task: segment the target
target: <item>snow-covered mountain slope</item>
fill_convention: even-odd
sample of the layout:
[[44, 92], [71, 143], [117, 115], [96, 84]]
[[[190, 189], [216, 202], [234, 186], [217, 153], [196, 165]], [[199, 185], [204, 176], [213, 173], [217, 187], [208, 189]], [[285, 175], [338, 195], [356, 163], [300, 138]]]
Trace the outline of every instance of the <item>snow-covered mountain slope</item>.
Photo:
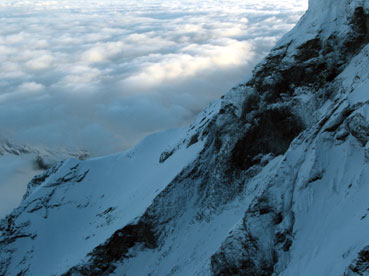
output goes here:
[[69, 160], [59, 164], [31, 181], [23, 201], [0, 225], [0, 275], [125, 275], [129, 276], [198, 275], [281, 275], [285, 276], [306, 275], [369, 275], [368, 195], [369, 157], [369, 2], [362, 0], [311, 0], [309, 9], [294, 29], [281, 40], [261, 64], [257, 66], [247, 83], [239, 85], [209, 107], [187, 128], [149, 136], [132, 150], [115, 155], [85, 161]]
[[[50, 275], [63, 273], [68, 268], [79, 263], [95, 246], [105, 241], [118, 229], [123, 225], [139, 223], [140, 218], [152, 201], [165, 187], [198, 153], [202, 143], [196, 144], [189, 148], [185, 145], [181, 146], [185, 130], [174, 130], [148, 137], [130, 151], [101, 158], [90, 159], [83, 162], [75, 159], [70, 159], [57, 165], [31, 181], [22, 203], [19, 208], [4, 220], [1, 225], [2, 235], [1, 243], [2, 248], [1, 273], [7, 275], [22, 273], [33, 275]], [[175, 148], [175, 152], [161, 155], [165, 150]], [[167, 157], [166, 162], [160, 163], [160, 156], [163, 161]]]
[[84, 152], [78, 152], [72, 153], [65, 150], [49, 150], [41, 147], [21, 146], [4, 139], [0, 139], [0, 219], [11, 212], [14, 208], [18, 206], [27, 187], [27, 183], [36, 175], [53, 166], [62, 160], [72, 157], [72, 156], [79, 159], [85, 159], [88, 155]]

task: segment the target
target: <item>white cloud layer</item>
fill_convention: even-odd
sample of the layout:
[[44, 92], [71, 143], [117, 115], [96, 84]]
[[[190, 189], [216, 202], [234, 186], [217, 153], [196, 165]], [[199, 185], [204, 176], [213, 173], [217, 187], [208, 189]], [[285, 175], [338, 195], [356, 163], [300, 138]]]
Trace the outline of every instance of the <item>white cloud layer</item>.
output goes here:
[[108, 153], [131, 146], [148, 133], [186, 124], [213, 99], [217, 98], [248, 75], [256, 63], [260, 60], [282, 35], [292, 28], [307, 7], [307, 0], [262, 1], [254, 0], [247, 1], [235, 0], [216, 1], [170, 0], [125, 1], [67, 0], [52, 1], [38, 0], [1, 0], [0, 5], [0, 116], [2, 135], [10, 137], [19, 143], [40, 144], [55, 147], [84, 148], [96, 154]]

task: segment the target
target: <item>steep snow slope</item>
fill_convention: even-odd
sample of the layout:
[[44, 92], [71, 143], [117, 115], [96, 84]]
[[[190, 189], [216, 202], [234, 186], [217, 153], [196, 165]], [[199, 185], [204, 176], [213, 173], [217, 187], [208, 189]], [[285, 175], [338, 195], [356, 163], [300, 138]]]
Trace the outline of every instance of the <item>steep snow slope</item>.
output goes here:
[[16, 275], [21, 272], [30, 275], [51, 275], [61, 273], [84, 258], [96, 245], [106, 240], [118, 227], [131, 223], [135, 223], [158, 193], [181, 171], [184, 166], [194, 158], [201, 147], [200, 143], [189, 148], [184, 146], [171, 155], [163, 165], [159, 163], [160, 155], [168, 147], [176, 146], [184, 135], [184, 130], [175, 130], [164, 133], [150, 136], [130, 151], [102, 158], [90, 159], [83, 162], [74, 159], [70, 159], [57, 165], [31, 181], [21, 206], [1, 223], [2, 235], [2, 257], [6, 251], [10, 254], [1, 261], [1, 272], [5, 275]]
[[369, 153], [369, 1], [341, 0], [311, 0], [309, 10], [293, 30], [282, 39], [261, 64], [257, 66], [247, 83], [239, 85], [209, 107], [187, 128], [154, 135], [147, 138], [131, 151], [98, 159], [84, 161], [68, 160], [32, 180], [21, 206], [1, 222], [0, 259], [0, 273], [7, 275], [218, 275], [310, 275], [369, 275], [368, 199]]

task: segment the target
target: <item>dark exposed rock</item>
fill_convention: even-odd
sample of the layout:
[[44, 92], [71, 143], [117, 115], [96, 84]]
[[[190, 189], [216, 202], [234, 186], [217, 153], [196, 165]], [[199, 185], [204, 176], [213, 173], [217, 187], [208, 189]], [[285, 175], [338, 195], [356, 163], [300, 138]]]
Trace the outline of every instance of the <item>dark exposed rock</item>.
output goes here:
[[349, 132], [364, 146], [365, 146], [369, 139], [369, 124], [366, 119], [362, 114], [357, 113], [347, 119], [346, 127]]
[[293, 242], [292, 241], [291, 239], [287, 239], [284, 244], [283, 246], [283, 250], [285, 251], [289, 251], [290, 247], [291, 247]]
[[273, 50], [271, 54], [266, 58], [266, 62], [261, 67], [257, 67], [254, 73], [254, 77], [247, 84], [256, 88], [259, 93], [264, 94], [265, 101], [270, 102], [279, 101], [282, 94], [291, 95], [296, 87], [307, 86], [312, 86], [317, 89], [334, 80], [339, 73], [343, 70], [345, 64], [369, 42], [369, 15], [365, 13], [363, 7], [357, 7], [350, 20], [351, 28], [343, 41], [333, 34], [326, 40], [322, 41], [319, 36], [307, 41], [298, 47], [294, 63], [283, 62], [291, 44], [284, 45], [279, 48]]
[[299, 118], [295, 115], [286, 107], [280, 107], [261, 111], [261, 112], [255, 116], [255, 123], [246, 132], [243, 137], [236, 144], [232, 152], [231, 162], [239, 169], [244, 170], [256, 164], [254, 158], [257, 155], [261, 153], [264, 154], [272, 153], [276, 156], [284, 153], [287, 149], [292, 141], [304, 128], [303, 124]]
[[[298, 47], [298, 53], [295, 57], [296, 61], [299, 63], [307, 61], [311, 59], [319, 56], [322, 49], [322, 43], [320, 39], [319, 38], [316, 38], [309, 40]], [[327, 48], [326, 53], [333, 51], [333, 49], [328, 49]]]
[[159, 163], [164, 163], [169, 157], [173, 155], [174, 151], [174, 150], [170, 151], [165, 151], [161, 154], [159, 159]]
[[367, 275], [368, 272], [369, 274], [369, 246], [367, 246], [359, 252], [357, 257], [355, 261], [351, 264], [343, 276], [347, 276], [360, 275], [360, 276]]
[[197, 133], [193, 135], [190, 140], [187, 146], [188, 147], [189, 147], [194, 144], [198, 142], [198, 138], [199, 138]]
[[[266, 191], [254, 200], [254, 202], [249, 208], [244, 217], [242, 223], [229, 236], [225, 241], [220, 249], [211, 257], [211, 267], [213, 275], [219, 276], [224, 275], [272, 275], [276, 272], [274, 268], [282, 251], [287, 252], [292, 245], [292, 232], [294, 217], [290, 209], [281, 209], [279, 194], [271, 194]], [[292, 193], [293, 189], [291, 189], [287, 192]], [[287, 221], [282, 225], [286, 217]]]
[[64, 273], [63, 276], [83, 275], [88, 276], [95, 276], [108, 275], [115, 270], [114, 262], [119, 261], [125, 258], [129, 258], [129, 249], [140, 244], [146, 248], [152, 249], [157, 246], [157, 240], [152, 230], [152, 226], [142, 221], [141, 221], [133, 225], [128, 225], [118, 230], [103, 244], [95, 248], [89, 255], [90, 259], [87, 264], [71, 268], [68, 272]]
[[369, 14], [366, 14], [364, 9], [361, 5], [355, 9], [354, 13], [351, 18], [351, 22], [350, 22], [353, 32], [351, 32], [344, 43], [344, 47], [345, 49], [344, 54], [348, 54], [351, 56], [358, 53], [358, 51], [362, 49], [369, 41]]

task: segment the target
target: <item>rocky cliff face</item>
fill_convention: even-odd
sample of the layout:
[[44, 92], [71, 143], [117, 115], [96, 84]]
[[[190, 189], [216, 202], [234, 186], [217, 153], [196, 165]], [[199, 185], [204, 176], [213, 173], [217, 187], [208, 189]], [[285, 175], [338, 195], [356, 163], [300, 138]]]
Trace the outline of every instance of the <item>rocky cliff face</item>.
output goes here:
[[247, 83], [239, 85], [206, 109], [189, 128], [158, 134], [147, 138], [132, 150], [103, 158], [84, 161], [69, 160], [54, 167], [32, 181], [21, 205], [0, 224], [0, 273], [7, 275], [288, 275], [365, 275], [369, 273], [368, 247], [369, 241], [368, 230], [369, 128], [369, 5], [368, 1], [340, 0], [317, 1], [311, 0], [309, 10], [294, 29], [281, 40], [261, 64], [257, 66]]

